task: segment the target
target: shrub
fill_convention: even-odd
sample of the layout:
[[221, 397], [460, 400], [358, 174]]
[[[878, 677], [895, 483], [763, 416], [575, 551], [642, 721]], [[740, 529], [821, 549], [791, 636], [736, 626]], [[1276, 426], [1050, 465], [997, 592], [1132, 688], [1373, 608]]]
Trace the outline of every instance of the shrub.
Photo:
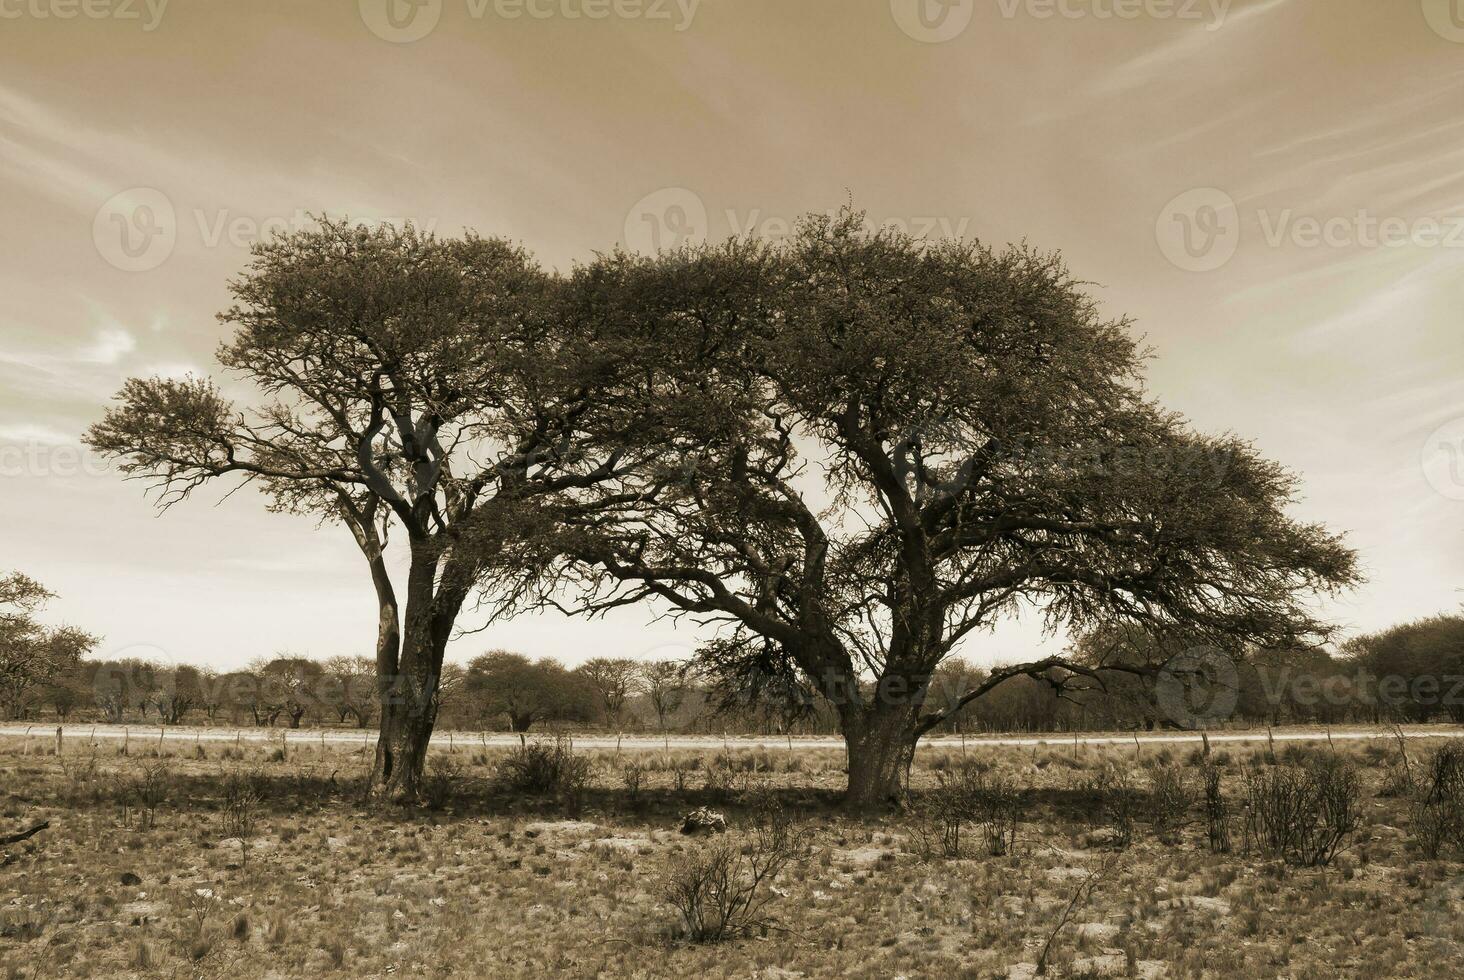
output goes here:
[[156, 825], [156, 810], [172, 793], [172, 773], [167, 763], [161, 761], [140, 766], [126, 783], [127, 807], [137, 809], [140, 830], [148, 830]]
[[1411, 810], [1410, 831], [1412, 838], [1428, 859], [1436, 859], [1448, 848], [1464, 854], [1464, 747], [1451, 742], [1441, 746], [1428, 756], [1420, 767]]
[[639, 805], [644, 768], [638, 763], [633, 761], [623, 767], [621, 775], [626, 790], [628, 802], [633, 806]]
[[1217, 853], [1228, 853], [1231, 848], [1228, 805], [1222, 794], [1220, 768], [1216, 765], [1208, 765], [1202, 771], [1204, 790], [1205, 812], [1208, 840], [1211, 851]]
[[450, 803], [463, 776], [463, 766], [451, 755], [431, 756], [422, 786], [422, 799], [430, 809], [439, 810], [444, 808]]
[[975, 766], [961, 766], [937, 773], [938, 786], [913, 802], [911, 835], [916, 851], [924, 859], [935, 857], [959, 858], [963, 850], [963, 841], [968, 830], [979, 833], [984, 851], [991, 856], [1000, 856], [1009, 852], [1014, 845], [1021, 812], [1021, 794], [1007, 778]]
[[726, 837], [706, 844], [674, 864], [668, 873], [664, 889], [665, 900], [680, 914], [679, 933], [694, 942], [717, 942], [765, 932], [770, 920], [765, 911], [772, 898], [771, 883], [803, 849], [803, 834], [794, 827], [779, 804], [756, 809], [753, 831], [741, 840]]
[[1176, 842], [1180, 830], [1189, 823], [1189, 814], [1194, 802], [1194, 795], [1186, 769], [1176, 766], [1156, 766], [1150, 771], [1151, 787], [1149, 797], [1151, 824], [1157, 837], [1165, 844], [1172, 844]]
[[1122, 849], [1132, 842], [1135, 816], [1138, 808], [1138, 793], [1128, 770], [1114, 762], [1104, 765], [1088, 783], [1088, 790], [1096, 797], [1099, 822], [1114, 833], [1114, 844]]
[[1360, 822], [1359, 795], [1360, 784], [1355, 768], [1335, 758], [1311, 757], [1305, 766], [1280, 766], [1249, 770], [1245, 775], [1247, 841], [1255, 840], [1262, 852], [1297, 866], [1319, 867], [1329, 864]]
[[261, 799], [255, 785], [260, 779], [259, 774], [247, 774], [234, 770], [225, 774], [222, 785], [223, 828], [225, 837], [235, 837], [240, 841], [241, 867], [247, 867], [248, 842], [254, 833], [257, 820], [257, 812]]
[[556, 736], [552, 739], [535, 739], [512, 749], [499, 760], [496, 769], [497, 778], [505, 789], [532, 794], [547, 794], [557, 792], [564, 780], [567, 771], [578, 763], [587, 761], [576, 756], [568, 739], [563, 736]]

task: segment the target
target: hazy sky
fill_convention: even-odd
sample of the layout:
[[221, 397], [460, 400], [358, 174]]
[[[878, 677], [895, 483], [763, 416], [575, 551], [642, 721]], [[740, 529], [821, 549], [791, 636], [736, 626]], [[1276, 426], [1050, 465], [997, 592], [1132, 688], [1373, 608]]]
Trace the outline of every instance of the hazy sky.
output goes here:
[[[1152, 390], [1204, 430], [1240, 432], [1305, 478], [1297, 516], [1348, 531], [1370, 581], [1328, 612], [1353, 630], [1457, 608], [1464, 583], [1464, 458], [1449, 456], [1464, 440], [1464, 4], [1456, 0], [882, 0], [248, 0], [0, 0], [0, 545], [0, 569], [18, 567], [62, 593], [50, 615], [105, 635], [101, 655], [139, 647], [224, 667], [285, 649], [317, 655], [368, 651], [374, 632], [374, 596], [346, 531], [264, 513], [257, 496], [206, 491], [159, 517], [141, 491], [84, 454], [76, 440], [128, 375], [212, 371], [227, 283], [262, 229], [305, 222], [305, 210], [511, 236], [559, 268], [620, 241], [642, 249], [687, 236], [780, 232], [800, 211], [855, 205], [924, 235], [961, 234], [1061, 249], [1111, 313], [1129, 313], [1154, 350]], [[564, 657], [661, 652], [687, 638], [630, 610], [604, 623], [527, 617], [454, 642], [454, 658], [499, 644]], [[1045, 642], [1031, 623], [972, 638], [965, 650], [982, 660], [1025, 658]]]

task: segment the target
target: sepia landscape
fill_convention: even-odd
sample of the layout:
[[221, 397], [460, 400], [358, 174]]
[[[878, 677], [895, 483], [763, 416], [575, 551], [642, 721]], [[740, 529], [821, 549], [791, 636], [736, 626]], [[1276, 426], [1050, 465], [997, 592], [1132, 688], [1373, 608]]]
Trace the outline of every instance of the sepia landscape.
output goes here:
[[0, 375], [0, 980], [61, 977], [1428, 978], [1464, 975], [1464, 401], [1458, 98], [1464, 82], [1464, 8], [1458, 0], [374, 0], [313, 4], [203, 0], [0, 0], [0, 199], [5, 206]]

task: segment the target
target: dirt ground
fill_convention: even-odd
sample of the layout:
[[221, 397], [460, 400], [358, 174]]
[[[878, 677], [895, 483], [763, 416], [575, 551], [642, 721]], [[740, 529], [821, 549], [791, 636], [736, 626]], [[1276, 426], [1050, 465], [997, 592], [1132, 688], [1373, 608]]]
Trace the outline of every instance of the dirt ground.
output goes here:
[[[1231, 809], [1232, 851], [1213, 854], [1196, 797], [1178, 828], [1160, 833], [1147, 803], [1157, 768], [1177, 769], [1193, 788], [1204, 759], [1191, 746], [1041, 746], [924, 752], [910, 780], [915, 806], [855, 814], [837, 805], [843, 755], [835, 751], [591, 751], [592, 783], [576, 798], [505, 790], [498, 774], [504, 750], [464, 748], [434, 753], [429, 805], [410, 812], [361, 802], [363, 757], [357, 749], [221, 745], [67, 745], [59, 759], [43, 740], [0, 740], [0, 836], [49, 820], [34, 838], [0, 849], [0, 962], [7, 978], [75, 976], [892, 977], [1027, 977], [1043, 963], [1050, 976], [1227, 977], [1432, 977], [1464, 975], [1464, 864], [1423, 858], [1411, 833], [1408, 799], [1396, 789], [1400, 748], [1386, 741], [1339, 745], [1225, 746], [1211, 756]], [[1361, 824], [1327, 868], [1293, 867], [1267, 856], [1247, 838], [1240, 786], [1246, 769], [1305, 764], [1318, 753], [1340, 754], [1361, 773]], [[721, 942], [692, 942], [667, 890], [671, 880], [711, 847], [756, 855], [756, 825], [772, 804], [799, 833], [796, 852], [764, 889], [765, 910], [747, 934]], [[953, 855], [932, 851], [921, 801], [963, 765], [1003, 778], [1021, 792], [1015, 844], [997, 857], [971, 827]], [[1132, 839], [1124, 845], [1097, 775], [1116, 771], [1134, 793]], [[681, 816], [701, 805], [726, 814], [726, 834], [681, 835]], [[226, 796], [245, 783], [253, 792], [244, 832]], [[1415, 766], [1431, 749], [1415, 740], [1406, 748]]]

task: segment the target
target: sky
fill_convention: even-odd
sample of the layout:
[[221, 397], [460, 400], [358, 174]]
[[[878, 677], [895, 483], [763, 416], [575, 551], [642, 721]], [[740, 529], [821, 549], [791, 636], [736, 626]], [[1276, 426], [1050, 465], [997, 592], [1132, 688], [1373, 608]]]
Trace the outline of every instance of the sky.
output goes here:
[[[104, 636], [97, 656], [142, 655], [230, 667], [284, 650], [316, 656], [369, 652], [375, 629], [374, 598], [360, 556], [344, 529], [266, 513], [257, 495], [206, 489], [165, 513], [77, 440], [128, 376], [213, 374], [228, 284], [261, 234], [308, 224], [311, 212], [511, 237], [559, 269], [620, 243], [637, 250], [749, 232], [776, 237], [801, 213], [853, 205], [923, 237], [958, 235], [1060, 250], [1110, 315], [1128, 315], [1154, 354], [1147, 375], [1154, 396], [1207, 432], [1237, 432], [1302, 476], [1294, 515], [1347, 533], [1368, 581], [1323, 609], [1350, 634], [1460, 607], [1464, 574], [1464, 3], [1459, 0], [430, 0], [0, 0], [0, 571], [19, 568], [60, 594], [46, 615]], [[453, 641], [448, 656], [459, 661], [495, 646], [560, 657], [677, 655], [696, 636], [638, 608], [593, 623], [549, 613], [501, 622]], [[1029, 616], [969, 638], [962, 652], [981, 662], [1011, 661], [1062, 648]]]

